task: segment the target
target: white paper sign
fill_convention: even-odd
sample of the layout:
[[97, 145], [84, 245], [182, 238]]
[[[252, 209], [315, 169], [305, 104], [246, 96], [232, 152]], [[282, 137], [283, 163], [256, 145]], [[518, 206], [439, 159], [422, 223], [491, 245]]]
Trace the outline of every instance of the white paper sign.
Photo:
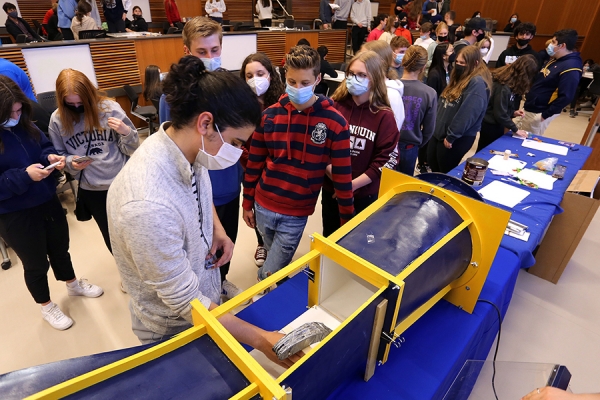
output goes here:
[[557, 179], [545, 173], [535, 170], [529, 169], [525, 169], [516, 174], [519, 179], [528, 181], [538, 185], [539, 188], [549, 190], [553, 190], [553, 184]]
[[490, 159], [489, 162], [488, 168], [492, 170], [502, 171], [506, 172], [510, 172], [515, 170], [524, 168], [526, 166], [527, 162], [511, 158], [504, 160], [502, 155], [496, 155]]
[[505, 206], [510, 208], [514, 208], [518, 204], [530, 194], [530, 192], [499, 181], [494, 181], [479, 190], [479, 192], [485, 200], [488, 200]]
[[568, 147], [547, 143], [530, 140], [527, 139], [523, 141], [523, 147], [525, 147], [538, 150], [561, 155], [565, 156], [568, 152]]

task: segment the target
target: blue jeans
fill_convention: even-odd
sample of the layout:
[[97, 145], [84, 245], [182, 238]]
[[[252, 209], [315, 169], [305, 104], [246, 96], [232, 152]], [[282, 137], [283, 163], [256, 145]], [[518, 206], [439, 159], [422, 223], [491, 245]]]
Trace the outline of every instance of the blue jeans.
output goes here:
[[419, 146], [417, 145], [398, 142], [398, 147], [399, 159], [396, 168], [397, 171], [401, 172], [410, 176], [414, 176], [415, 165], [418, 157], [419, 151]]
[[262, 267], [258, 268], [258, 276], [261, 281], [285, 267], [290, 263], [298, 246], [304, 230], [308, 217], [300, 217], [285, 215], [273, 212], [255, 203], [255, 216], [257, 228], [264, 240], [264, 246], [267, 251], [267, 257]]

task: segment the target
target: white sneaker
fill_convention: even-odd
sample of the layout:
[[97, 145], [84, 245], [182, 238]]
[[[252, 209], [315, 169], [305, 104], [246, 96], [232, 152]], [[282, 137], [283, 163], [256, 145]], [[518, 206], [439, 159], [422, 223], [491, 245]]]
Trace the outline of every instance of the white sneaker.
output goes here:
[[69, 328], [73, 325], [73, 320], [64, 314], [56, 304], [52, 304], [54, 305], [47, 311], [41, 310], [43, 318], [54, 328], [58, 330], [65, 330]]
[[103, 289], [99, 286], [87, 283], [86, 279], [82, 278], [76, 281], [77, 284], [72, 287], [67, 283], [68, 295], [71, 296], [82, 296], [95, 298], [101, 296], [103, 293]]

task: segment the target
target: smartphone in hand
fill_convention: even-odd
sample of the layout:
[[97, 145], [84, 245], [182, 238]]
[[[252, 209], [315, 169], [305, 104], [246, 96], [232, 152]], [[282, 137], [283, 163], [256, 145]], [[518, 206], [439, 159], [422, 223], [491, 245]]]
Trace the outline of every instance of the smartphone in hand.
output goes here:
[[46, 170], [49, 170], [54, 168], [60, 164], [62, 162], [60, 161], [58, 162], [56, 162], [47, 166], [42, 169]]
[[87, 161], [93, 161], [93, 159], [91, 157], [87, 156], [80, 156], [82, 157], [73, 158], [73, 160], [71, 161], [79, 163]]

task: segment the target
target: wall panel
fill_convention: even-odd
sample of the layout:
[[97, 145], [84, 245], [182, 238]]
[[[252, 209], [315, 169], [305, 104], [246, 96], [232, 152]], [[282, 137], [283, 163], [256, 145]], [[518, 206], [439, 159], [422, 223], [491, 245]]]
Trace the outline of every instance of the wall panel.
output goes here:
[[[254, 7], [254, 0], [226, 0], [227, 11], [224, 14], [224, 19], [235, 21], [253, 21]], [[203, 9], [205, 2], [201, 1]], [[197, 0], [191, 0], [194, 1], [199, 1]]]
[[312, 21], [315, 19], [319, 18], [319, 10], [320, 0], [292, 0], [292, 10], [290, 13], [294, 15], [294, 20], [305, 21]]
[[513, 13], [514, 4], [514, 0], [506, 0], [502, 1], [488, 1], [484, 3], [482, 8], [480, 11], [482, 12], [482, 16], [486, 18], [490, 18], [498, 21], [497, 26], [497, 30], [500, 31], [504, 29], [510, 18]]
[[[164, 0], [149, 0], [150, 9], [152, 18], [152, 22], [156, 23], [161, 22], [167, 22], [167, 20], [164, 5]], [[182, 2], [178, 2], [178, 10], [181, 3], [187, 3], [184, 1]]]
[[[451, 9], [455, 10], [457, 14], [456, 22], [463, 24], [466, 18], [471, 18], [475, 11], [482, 11], [484, 4], [484, 0], [458, 0], [461, 2], [457, 4], [457, 0], [453, 0], [451, 4]], [[482, 14], [483, 17], [487, 17], [487, 15]], [[503, 0], [501, 1], [507, 1]]]
[[286, 40], [285, 38], [286, 34], [285, 32], [259, 32], [257, 38], [257, 50], [267, 55], [274, 66], [280, 66], [281, 62], [287, 51], [285, 46]]
[[562, 19], [560, 29], [565, 28], [577, 29], [579, 35], [587, 35], [597, 14], [598, 6], [600, 5], [600, 1], [596, 0], [578, 0], [576, 7], [571, 6], [566, 8]]
[[562, 23], [566, 10], [572, 6], [563, 0], [544, 0], [536, 21], [537, 32], [541, 34], [552, 34], [558, 30], [565, 27]]
[[320, 32], [318, 39], [318, 46], [326, 46], [328, 50], [327, 60], [330, 62], [341, 63], [345, 61], [345, 47], [340, 45], [340, 43], [346, 43], [346, 30], [335, 30], [332, 32]]
[[32, 22], [34, 19], [42, 23], [45, 13], [51, 8], [52, 4], [51, 0], [18, 0], [19, 9], [20, 11], [21, 17], [27, 21], [34, 30], [35, 28]]
[[106, 42], [90, 43], [90, 50], [95, 69], [98, 86], [101, 90], [105, 90], [115, 88], [120, 88], [126, 84], [133, 86], [141, 84], [140, 73], [138, 65], [135, 43], [132, 41], [119, 41], [114, 43]]

